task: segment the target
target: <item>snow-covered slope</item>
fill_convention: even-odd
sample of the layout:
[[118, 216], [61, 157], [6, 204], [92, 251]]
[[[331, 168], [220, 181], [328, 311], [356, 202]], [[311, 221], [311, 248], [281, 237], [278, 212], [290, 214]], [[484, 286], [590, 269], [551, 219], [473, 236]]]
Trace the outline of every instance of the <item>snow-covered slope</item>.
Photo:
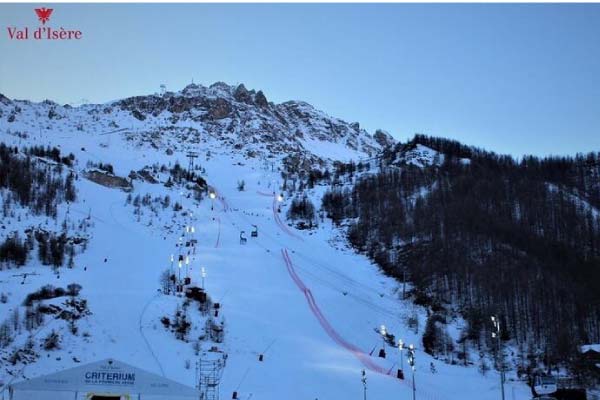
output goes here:
[[[113, 357], [194, 387], [197, 358], [227, 357], [220, 389], [224, 399], [236, 391], [242, 399], [348, 399], [362, 396], [361, 370], [366, 370], [368, 398], [411, 397], [411, 373], [404, 358], [407, 380], [394, 378], [400, 360], [398, 351], [388, 346], [386, 359], [376, 357], [383, 340], [376, 329], [383, 323], [394, 336], [417, 346], [415, 379], [418, 398], [436, 400], [473, 398], [494, 400], [499, 397], [498, 374], [491, 371], [482, 377], [476, 366], [464, 367], [447, 365], [418, 350], [426, 312], [399, 298], [399, 283], [382, 275], [377, 267], [336, 240], [337, 232], [326, 219], [313, 231], [298, 231], [287, 225], [283, 216], [290, 199], [284, 199], [280, 214], [276, 197], [282, 184], [277, 162], [265, 162], [265, 158], [281, 159], [285, 155], [272, 151], [275, 146], [304, 146], [317, 157], [368, 155], [375, 147], [369, 137], [339, 121], [330, 119], [303, 103], [265, 104], [257, 93], [248, 94], [253, 103], [234, 117], [203, 120], [215, 107], [192, 107], [180, 112], [140, 105], [144, 100], [169, 104], [168, 95], [71, 109], [48, 103], [36, 104], [3, 100], [0, 141], [19, 146], [38, 144], [59, 146], [63, 153], [73, 152], [76, 158], [78, 201], [60, 209], [59, 222], [69, 212], [72, 218], [89, 218], [90, 240], [86, 250], [76, 256], [74, 269], [60, 268], [60, 279], [32, 255], [25, 267], [0, 270], [0, 292], [9, 293], [8, 301], [0, 306], [0, 315], [8, 317], [29, 293], [48, 283], [58, 286], [76, 282], [82, 285], [81, 297], [87, 300], [91, 314], [79, 321], [79, 334], [72, 335], [67, 324], [49, 317], [35, 337], [42, 338], [55, 328], [63, 338], [61, 349], [45, 351], [36, 341], [36, 362], [11, 364], [6, 357], [28, 338], [25, 330], [9, 348], [2, 350], [0, 379], [6, 383], [109, 357]], [[223, 344], [205, 337], [195, 350], [194, 340], [201, 336], [207, 318], [192, 306], [187, 310], [192, 326], [187, 342], [178, 339], [160, 323], [163, 316], [172, 317], [182, 298], [160, 293], [160, 275], [171, 266], [170, 255], [182, 253], [179, 237], [186, 237], [186, 226], [194, 226], [198, 245], [190, 257], [192, 283], [202, 285], [201, 268], [207, 270], [204, 284], [213, 301], [222, 304], [216, 322], [225, 324], [225, 336]], [[195, 201], [192, 191], [182, 186], [164, 187], [165, 175], [156, 174], [161, 184], [134, 180], [131, 196], [171, 197], [171, 207], [140, 206], [138, 211], [127, 201], [128, 193], [87, 181], [80, 172], [91, 162], [110, 162], [121, 177], [150, 165], [187, 165], [186, 152], [197, 151], [205, 180], [217, 191], [218, 199]], [[271, 135], [279, 134], [278, 128], [293, 124], [303, 135], [270, 141], [258, 135], [265, 125], [257, 125], [253, 135], [250, 121], [265, 123], [262, 114], [244, 120], [259, 107], [268, 107], [273, 118]], [[208, 102], [235, 95], [228, 86], [214, 85], [210, 88], [190, 87], [174, 97], [184, 102], [206, 97]], [[507, 392], [517, 400], [528, 398], [528, 388], [520, 382], [508, 382]], [[248, 157], [248, 151], [232, 151], [239, 140], [245, 148], [262, 152], [266, 158]], [[25, 229], [31, 221], [13, 219], [11, 229]], [[172, 131], [161, 123], [178, 115]], [[21, 285], [21, 272], [36, 272]], [[145, 113], [144, 121], [132, 116], [132, 109]], [[407, 320], [417, 317], [418, 329], [408, 327]], [[247, 244], [240, 244], [240, 231], [246, 231]], [[258, 237], [249, 237], [253, 225], [258, 226]], [[351, 140], [357, 141], [357, 150], [347, 148]], [[175, 201], [183, 206], [179, 211], [172, 208]], [[243, 179], [245, 191], [236, 189]], [[318, 187], [308, 195], [319, 196]], [[103, 135], [123, 127], [127, 130]]]

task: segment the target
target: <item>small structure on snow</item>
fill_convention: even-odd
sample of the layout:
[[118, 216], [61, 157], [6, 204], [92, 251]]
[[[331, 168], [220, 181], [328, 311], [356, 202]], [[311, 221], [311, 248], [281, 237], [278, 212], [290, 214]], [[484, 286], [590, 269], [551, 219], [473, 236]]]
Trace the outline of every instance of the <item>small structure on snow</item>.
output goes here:
[[9, 385], [9, 400], [119, 400], [123, 399], [136, 400], [142, 399], [163, 400], [199, 400], [200, 392], [193, 388], [116, 360], [107, 359], [100, 361]]

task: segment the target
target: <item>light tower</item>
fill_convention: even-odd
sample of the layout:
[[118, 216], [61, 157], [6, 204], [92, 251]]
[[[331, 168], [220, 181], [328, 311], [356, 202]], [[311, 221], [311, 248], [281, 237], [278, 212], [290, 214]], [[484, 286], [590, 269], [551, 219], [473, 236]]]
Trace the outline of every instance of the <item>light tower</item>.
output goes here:
[[379, 331], [380, 334], [382, 338], [382, 348], [379, 353], [379, 357], [384, 358], [386, 357], [385, 348], [385, 343], [387, 332], [385, 325], [381, 325]]
[[181, 274], [182, 264], [183, 264], [181, 260], [179, 260], [178, 263], [178, 286], [181, 282]]
[[416, 395], [415, 374], [416, 369], [415, 364], [415, 350], [414, 346], [410, 343], [408, 350], [408, 362], [411, 367], [412, 371], [412, 382], [413, 396], [413, 400], [416, 400]]
[[195, 226], [192, 225], [190, 228], [191, 238], [191, 243], [193, 251], [193, 254], [195, 254], [195, 250], [196, 250], [195, 246], [196, 242], [195, 237]]
[[361, 381], [363, 385], [363, 399], [366, 400], [367, 398], [367, 379], [365, 370], [363, 368], [361, 375]]
[[277, 197], [278, 206], [277, 211], [279, 214], [281, 211], [281, 202], [282, 204], [284, 197], [282, 196], [284, 195], [280, 193]]
[[170, 257], [170, 262], [169, 279], [170, 284], [169, 288], [171, 288], [171, 286], [173, 278], [174, 273], [173, 269], [174, 259], [174, 254], [171, 254]]
[[201, 267], [201, 270], [202, 286], [203, 291], [205, 288], [205, 279], [207, 275], [206, 272], [205, 267]]
[[492, 338], [497, 339], [497, 352], [496, 361], [500, 374], [501, 399], [505, 400], [504, 385], [505, 378], [503, 361], [501, 357], [501, 343], [500, 334], [501, 330], [500, 326], [500, 322], [497, 316], [491, 316], [492, 326], [493, 327], [492, 332]]
[[216, 197], [216, 195], [214, 191], [211, 191], [209, 194], [209, 196], [211, 200], [211, 211], [214, 210], [214, 200]]
[[397, 377], [400, 379], [404, 379], [403, 364], [403, 353], [404, 343], [402, 339], [399, 339], [398, 344], [400, 359], [400, 368], [398, 372]]

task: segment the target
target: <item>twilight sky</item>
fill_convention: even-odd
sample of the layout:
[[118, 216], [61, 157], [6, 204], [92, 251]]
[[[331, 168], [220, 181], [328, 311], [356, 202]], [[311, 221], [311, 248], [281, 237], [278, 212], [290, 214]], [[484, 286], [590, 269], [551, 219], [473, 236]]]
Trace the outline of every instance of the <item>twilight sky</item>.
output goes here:
[[[173, 4], [44, 4], [0, 4], [0, 92], [11, 98], [41, 100], [48, 98], [64, 104], [86, 99], [92, 102], [103, 102], [127, 96], [157, 92], [163, 82], [169, 90], [179, 90], [192, 81], [208, 85], [218, 80], [233, 84], [243, 82], [249, 88], [262, 89], [270, 101], [304, 100], [330, 114], [351, 122], [358, 121], [371, 132], [379, 127], [404, 141], [416, 132], [452, 138], [501, 153], [542, 155], [600, 151], [600, 4]], [[78, 41], [9, 41], [7, 27], [29, 27], [30, 31], [40, 26], [33, 9], [42, 6], [55, 9], [46, 27], [82, 30], [83, 38]]]

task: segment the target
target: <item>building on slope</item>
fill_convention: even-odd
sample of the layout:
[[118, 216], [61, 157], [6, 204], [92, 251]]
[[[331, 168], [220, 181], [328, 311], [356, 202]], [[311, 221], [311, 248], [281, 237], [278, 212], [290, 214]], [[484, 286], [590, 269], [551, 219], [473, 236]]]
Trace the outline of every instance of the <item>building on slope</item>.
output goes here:
[[200, 392], [195, 389], [157, 375], [118, 361], [110, 359], [104, 360], [16, 383], [9, 386], [9, 400], [143, 400], [199, 400]]

